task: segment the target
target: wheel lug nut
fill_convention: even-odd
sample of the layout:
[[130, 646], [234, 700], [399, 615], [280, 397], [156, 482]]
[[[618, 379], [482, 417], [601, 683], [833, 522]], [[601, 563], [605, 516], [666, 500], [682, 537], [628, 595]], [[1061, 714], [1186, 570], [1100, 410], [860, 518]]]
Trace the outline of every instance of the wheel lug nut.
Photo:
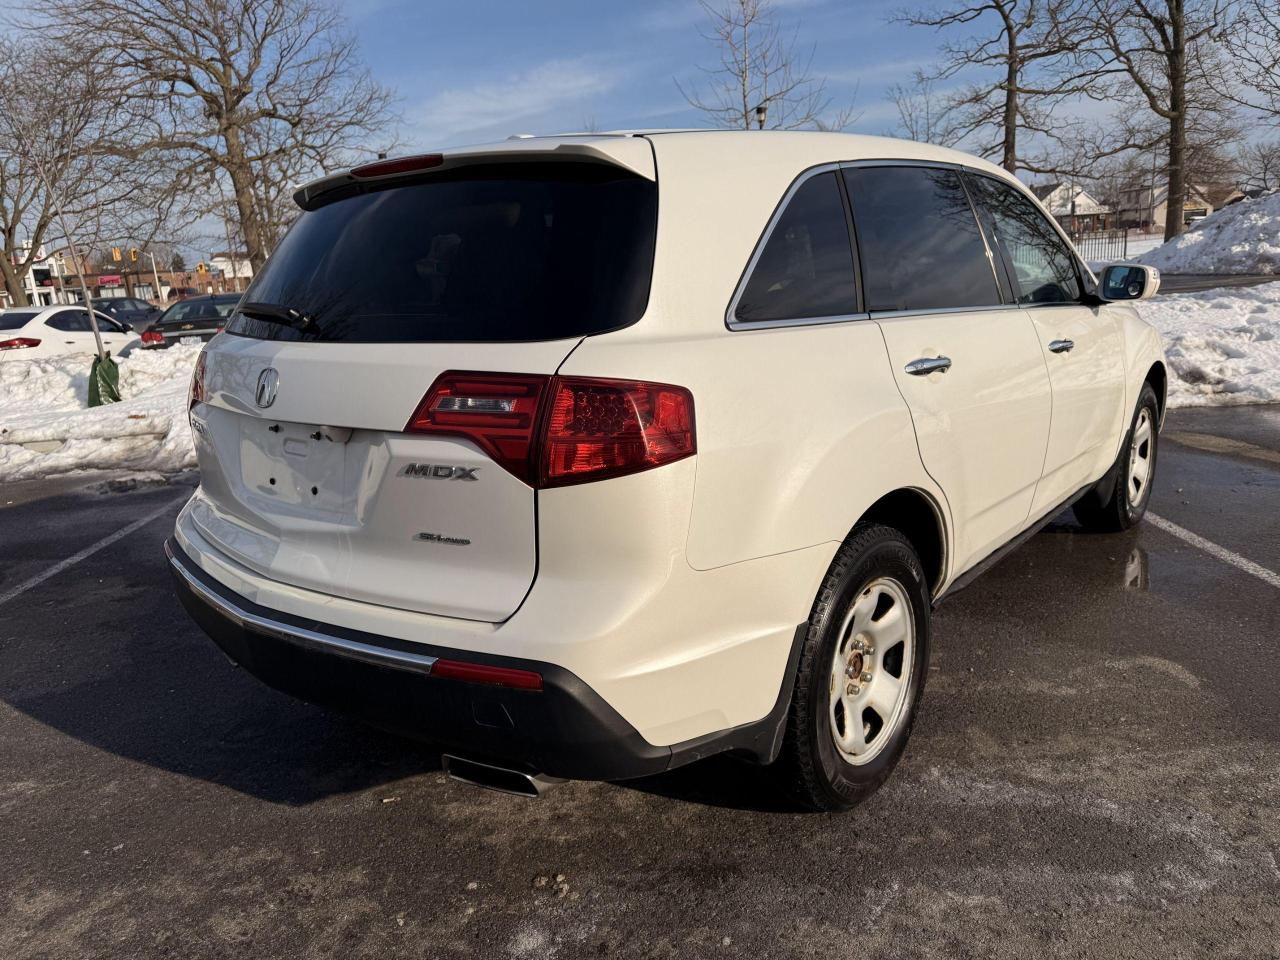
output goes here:
[[861, 676], [861, 681], [865, 683], [870, 681], [872, 678], [871, 672], [864, 672]]

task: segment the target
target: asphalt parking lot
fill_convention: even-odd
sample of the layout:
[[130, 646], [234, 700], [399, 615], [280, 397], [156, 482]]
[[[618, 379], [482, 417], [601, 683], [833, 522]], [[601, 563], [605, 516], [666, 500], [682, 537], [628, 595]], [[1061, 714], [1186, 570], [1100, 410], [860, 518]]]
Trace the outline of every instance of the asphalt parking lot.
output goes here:
[[[939, 606], [927, 701], [906, 760], [882, 793], [849, 815], [794, 813], [759, 770], [723, 757], [640, 783], [566, 785], [535, 802], [447, 782], [431, 748], [390, 737], [282, 697], [235, 670], [188, 620], [172, 594], [160, 546], [189, 487], [181, 483], [110, 494], [68, 483], [49, 489], [1, 491], [0, 563], [0, 957], [813, 957], [1274, 957], [1280, 955], [1280, 576], [1280, 407], [1175, 411], [1166, 429], [1151, 521], [1123, 536], [1086, 536], [1064, 516], [973, 585]], [[28, 588], [22, 585], [112, 534], [117, 539]]]

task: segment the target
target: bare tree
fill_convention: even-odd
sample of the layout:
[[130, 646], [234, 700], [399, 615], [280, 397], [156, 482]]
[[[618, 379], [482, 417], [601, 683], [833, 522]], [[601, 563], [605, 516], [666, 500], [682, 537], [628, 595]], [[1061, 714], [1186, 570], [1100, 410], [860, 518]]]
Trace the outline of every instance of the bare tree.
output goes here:
[[280, 198], [292, 178], [300, 179], [344, 162], [359, 151], [376, 152], [371, 139], [386, 138], [391, 116], [392, 94], [374, 81], [357, 56], [355, 39], [338, 12], [322, 0], [95, 0], [50, 0], [51, 33], [60, 39], [92, 35], [98, 61], [111, 68], [114, 81], [134, 105], [149, 105], [142, 148], [165, 156], [176, 172], [194, 184], [205, 185], [215, 178], [224, 181], [235, 206], [239, 232], [254, 268], [261, 267], [284, 225]]
[[1239, 104], [1259, 111], [1273, 124], [1280, 125], [1280, 6], [1273, 0], [1239, 0], [1228, 28], [1222, 33], [1231, 54], [1239, 84], [1228, 86], [1225, 91]]
[[[940, 49], [942, 66], [920, 78], [934, 83], [979, 75], [946, 101], [947, 128], [957, 141], [976, 136], [975, 152], [999, 162], [1007, 171], [1053, 172], [1042, 141], [1060, 139], [1062, 126], [1054, 120], [1052, 108], [1058, 101], [1084, 92], [1091, 80], [1087, 72], [1073, 69], [1073, 53], [1093, 28], [1081, 0], [962, 0], [940, 10], [926, 9], [898, 13], [893, 21], [961, 35], [963, 39], [946, 39]], [[1041, 153], [1033, 154], [1028, 139], [1041, 140]], [[971, 32], [978, 23], [988, 28], [980, 32]]]
[[954, 122], [954, 117], [949, 100], [936, 90], [936, 81], [920, 71], [916, 71], [910, 84], [893, 84], [886, 93], [898, 112], [898, 124], [895, 133], [910, 140], [944, 146], [954, 146], [962, 139]]
[[1161, 151], [1167, 190], [1165, 238], [1170, 239], [1184, 230], [1183, 213], [1195, 151], [1193, 145], [1210, 146], [1231, 136], [1234, 118], [1225, 92], [1227, 69], [1217, 35], [1227, 21], [1226, 0], [1091, 0], [1098, 28], [1097, 45], [1080, 50], [1080, 63], [1092, 63], [1099, 80], [1091, 90], [1093, 96], [1119, 104], [1112, 127], [1097, 153], [1101, 156], [1128, 151]]
[[1237, 152], [1236, 161], [1240, 174], [1240, 186], [1246, 190], [1272, 191], [1280, 189], [1280, 141], [1271, 141], [1246, 144]]
[[744, 129], [762, 128], [781, 129], [815, 128], [837, 130], [844, 129], [857, 118], [851, 106], [832, 111], [832, 98], [827, 94], [825, 80], [812, 75], [813, 50], [797, 53], [795, 33], [784, 34], [777, 20], [771, 0], [725, 0], [718, 5], [699, 0], [710, 22], [703, 36], [719, 49], [720, 65], [704, 69], [706, 87], [701, 91], [675, 82], [687, 102], [720, 127]]
[[26, 306], [25, 280], [44, 246], [51, 243], [95, 246], [122, 238], [151, 239], [165, 220], [170, 220], [177, 195], [175, 179], [162, 171], [151, 156], [118, 151], [133, 122], [104, 71], [82, 44], [63, 45], [32, 35], [20, 42], [15, 37], [0, 39], [0, 275], [11, 302]]

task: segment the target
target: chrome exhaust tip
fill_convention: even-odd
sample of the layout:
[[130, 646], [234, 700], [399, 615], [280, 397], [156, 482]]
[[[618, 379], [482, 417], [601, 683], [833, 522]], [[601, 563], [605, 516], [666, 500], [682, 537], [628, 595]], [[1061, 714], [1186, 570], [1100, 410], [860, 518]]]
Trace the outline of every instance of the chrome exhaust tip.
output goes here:
[[553, 787], [567, 781], [545, 775], [490, 764], [448, 754], [443, 754], [442, 759], [443, 771], [453, 780], [504, 793], [531, 798], [538, 798]]

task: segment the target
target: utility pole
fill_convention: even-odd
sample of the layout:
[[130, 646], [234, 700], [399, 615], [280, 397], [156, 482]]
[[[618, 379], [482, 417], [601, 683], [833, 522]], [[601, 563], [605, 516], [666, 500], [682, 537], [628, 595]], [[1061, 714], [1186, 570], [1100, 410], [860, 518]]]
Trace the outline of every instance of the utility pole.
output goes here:
[[162, 288], [154, 254], [149, 251], [148, 255], [150, 258], [153, 271], [153, 275], [155, 282], [155, 298], [163, 304], [164, 301]]

